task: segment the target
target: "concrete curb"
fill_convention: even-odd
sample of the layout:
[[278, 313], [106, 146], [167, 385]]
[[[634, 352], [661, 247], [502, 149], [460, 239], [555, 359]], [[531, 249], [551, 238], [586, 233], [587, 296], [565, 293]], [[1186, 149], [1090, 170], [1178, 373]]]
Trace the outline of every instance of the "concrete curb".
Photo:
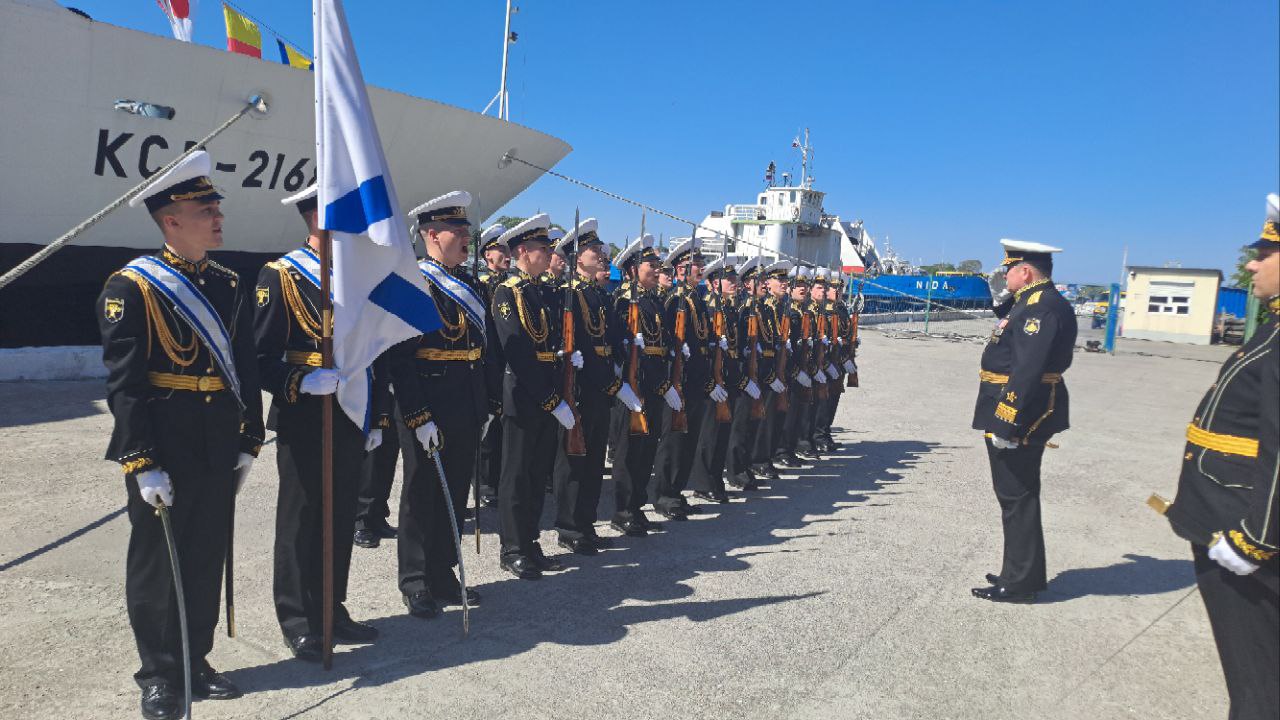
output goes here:
[[52, 347], [31, 347], [0, 349], [0, 381], [71, 380], [79, 380], [106, 377], [107, 371], [102, 362], [102, 349], [98, 346], [56, 346]]

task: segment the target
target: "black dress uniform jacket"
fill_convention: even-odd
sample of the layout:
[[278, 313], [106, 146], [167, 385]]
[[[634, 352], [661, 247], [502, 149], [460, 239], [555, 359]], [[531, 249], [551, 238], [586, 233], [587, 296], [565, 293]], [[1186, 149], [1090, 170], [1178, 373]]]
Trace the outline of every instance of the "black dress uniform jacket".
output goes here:
[[256, 455], [264, 434], [259, 380], [255, 362], [252, 305], [236, 273], [209, 259], [193, 263], [165, 249], [155, 255], [195, 284], [230, 334], [232, 358], [240, 383], [241, 401], [229, 390], [207, 347], [165, 297], [132, 271], [117, 272], [108, 279], [99, 301], [104, 363], [108, 369], [107, 400], [115, 422], [106, 457], [121, 464], [126, 476], [127, 507], [131, 526], [126, 568], [126, 604], [141, 663], [134, 679], [143, 687], [162, 681], [175, 684], [181, 683], [182, 658], [172, 577], [162, 525], [150, 505], [144, 502], [133, 478], [139, 472], [159, 468], [169, 474], [175, 498], [170, 513], [181, 557], [193, 670], [202, 668], [212, 643], [219, 612], [220, 588], [235, 491], [233, 469], [241, 451]]
[[1076, 319], [1070, 305], [1058, 292], [1050, 280], [1045, 279], [1022, 288], [1015, 293], [1007, 312], [991, 335], [981, 359], [980, 385], [975, 408], [972, 427], [999, 438], [1041, 442], [1069, 427], [1069, 396], [1061, 374], [1071, 366], [1077, 333]]

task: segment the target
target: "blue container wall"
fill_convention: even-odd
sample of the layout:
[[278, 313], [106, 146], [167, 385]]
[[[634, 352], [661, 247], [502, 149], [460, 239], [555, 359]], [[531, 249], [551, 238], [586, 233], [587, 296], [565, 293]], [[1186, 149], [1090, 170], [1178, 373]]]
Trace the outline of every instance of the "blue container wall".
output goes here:
[[1217, 300], [1216, 309], [1216, 314], [1230, 314], [1237, 318], [1245, 318], [1248, 291], [1240, 288], [1226, 287], [1220, 287]]

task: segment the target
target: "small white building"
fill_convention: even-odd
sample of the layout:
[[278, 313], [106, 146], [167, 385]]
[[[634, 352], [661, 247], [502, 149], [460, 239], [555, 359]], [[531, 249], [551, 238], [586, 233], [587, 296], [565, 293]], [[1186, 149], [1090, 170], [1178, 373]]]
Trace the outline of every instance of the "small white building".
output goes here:
[[1194, 344], [1211, 344], [1218, 294], [1223, 274], [1215, 269], [1173, 268], [1142, 266], [1129, 266], [1127, 276], [1126, 302], [1123, 307], [1122, 333], [1123, 337]]

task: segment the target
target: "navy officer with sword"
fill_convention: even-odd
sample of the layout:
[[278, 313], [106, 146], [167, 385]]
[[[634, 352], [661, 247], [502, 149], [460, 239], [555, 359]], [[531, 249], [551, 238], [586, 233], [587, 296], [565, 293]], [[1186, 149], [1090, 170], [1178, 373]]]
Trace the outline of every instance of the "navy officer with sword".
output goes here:
[[190, 697], [225, 699], [239, 697], [241, 691], [204, 660], [211, 650], [219, 612], [219, 594], [235, 494], [263, 441], [264, 429], [253, 330], [253, 301], [236, 273], [208, 258], [208, 252], [222, 246], [221, 195], [210, 181], [211, 159], [200, 149], [148, 183], [130, 202], [131, 207], [145, 205], [165, 240], [155, 253], [138, 257], [108, 279], [98, 303], [104, 362], [108, 370], [107, 400], [115, 422], [106, 458], [119, 462], [125, 474], [131, 532], [126, 565], [126, 605], [142, 665], [133, 677], [142, 689], [141, 711], [144, 718], [165, 720], [189, 713]]

